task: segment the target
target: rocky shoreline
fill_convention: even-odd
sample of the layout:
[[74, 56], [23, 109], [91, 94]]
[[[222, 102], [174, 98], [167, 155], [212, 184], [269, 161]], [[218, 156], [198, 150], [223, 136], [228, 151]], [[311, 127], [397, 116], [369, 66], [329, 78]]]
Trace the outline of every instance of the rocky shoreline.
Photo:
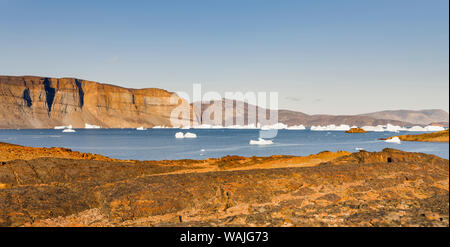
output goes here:
[[287, 156], [253, 157], [228, 156], [218, 159], [196, 160], [152, 161], [117, 160], [99, 155], [81, 153], [59, 148], [32, 148], [0, 143], [0, 226], [444, 226], [449, 227], [449, 161], [433, 155], [405, 152], [393, 149], [385, 149], [380, 152], [324, 152], [304, 157]]
[[394, 136], [387, 138], [382, 138], [379, 140], [389, 140], [397, 137], [400, 141], [419, 142], [449, 142], [449, 139], [448, 130], [444, 130], [438, 132], [421, 134], [417, 135], [408, 135]]
[[445, 131], [441, 131], [432, 133], [428, 133], [417, 135], [406, 135], [396, 136], [402, 141], [408, 141], [427, 142], [449, 142], [449, 130], [443, 130]]

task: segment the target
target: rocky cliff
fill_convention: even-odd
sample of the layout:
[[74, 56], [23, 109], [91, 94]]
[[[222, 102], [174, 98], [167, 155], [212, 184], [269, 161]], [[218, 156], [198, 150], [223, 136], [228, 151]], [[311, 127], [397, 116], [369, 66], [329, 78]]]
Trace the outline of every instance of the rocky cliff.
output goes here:
[[[131, 89], [73, 78], [49, 78], [30, 76], [17, 77], [13, 76], [0, 76], [0, 128], [53, 128], [54, 126], [71, 125], [75, 128], [83, 128], [86, 124], [97, 125], [112, 128], [133, 128], [141, 126], [170, 125], [170, 115], [173, 109], [185, 101], [172, 93], [161, 89], [150, 88], [146, 89]], [[171, 103], [170, 96], [177, 97]]]

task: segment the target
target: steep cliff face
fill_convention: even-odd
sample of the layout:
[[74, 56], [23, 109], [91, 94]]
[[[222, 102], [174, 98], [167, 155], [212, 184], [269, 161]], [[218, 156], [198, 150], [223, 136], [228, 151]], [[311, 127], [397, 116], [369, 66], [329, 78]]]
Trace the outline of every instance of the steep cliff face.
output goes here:
[[[49, 78], [29, 76], [18, 77], [10, 76], [0, 76], [0, 128], [50, 128], [61, 125], [71, 125], [75, 128], [83, 128], [86, 123], [111, 128], [133, 128], [141, 126], [151, 127], [157, 125], [171, 126], [170, 116], [172, 110], [185, 101], [172, 93], [161, 89], [129, 89], [111, 85], [71, 78]], [[169, 100], [174, 95], [175, 100]]]

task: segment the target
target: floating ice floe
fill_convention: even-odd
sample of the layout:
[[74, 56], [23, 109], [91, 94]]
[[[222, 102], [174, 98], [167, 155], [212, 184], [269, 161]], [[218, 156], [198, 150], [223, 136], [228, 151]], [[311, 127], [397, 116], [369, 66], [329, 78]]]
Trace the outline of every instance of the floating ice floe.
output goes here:
[[383, 132], [385, 131], [383, 126], [382, 125], [379, 125], [375, 126], [365, 126], [361, 127], [362, 129], [366, 131], [379, 132]]
[[408, 131], [415, 132], [430, 132], [441, 131], [445, 130], [445, 128], [440, 126], [433, 126], [429, 125], [431, 126], [420, 127], [422, 126], [414, 126], [409, 129], [408, 130]]
[[331, 124], [332, 125], [322, 126], [311, 126], [311, 131], [346, 131], [350, 130], [350, 126], [348, 125], [342, 124], [338, 126]]
[[252, 145], [268, 145], [273, 144], [273, 141], [271, 140], [266, 140], [262, 138], [258, 138], [258, 140], [250, 140], [249, 144]]
[[408, 131], [415, 132], [422, 132], [426, 131], [424, 127], [420, 126], [414, 126], [410, 128], [409, 127]]
[[197, 135], [194, 133], [192, 133], [188, 132], [184, 134], [184, 138], [197, 138]]
[[186, 132], [188, 133], [178, 132], [175, 134], [175, 138], [181, 139], [184, 138], [197, 138], [197, 135], [194, 133]]
[[89, 123], [85, 123], [85, 129], [101, 129], [101, 126], [88, 124]]
[[385, 125], [369, 126], [366, 126], [360, 127], [366, 131], [381, 132], [398, 132], [402, 131], [421, 132], [426, 132], [441, 131], [446, 129], [440, 126], [424, 126], [426, 127], [418, 126], [414, 126], [410, 128], [389, 124]]
[[358, 147], [354, 149], [358, 151], [364, 150], [364, 148], [360, 148]]
[[399, 144], [401, 143], [401, 139], [400, 141], [399, 137], [393, 137], [384, 141], [390, 143], [395, 143]]
[[56, 126], [53, 128], [58, 130], [59, 129], [72, 129], [72, 125], [67, 125], [69, 126]]
[[232, 125], [224, 127], [224, 128], [229, 129], [256, 129], [258, 128], [255, 124], [252, 124], [248, 125]]
[[61, 132], [68, 133], [72, 133], [76, 132], [74, 129], [70, 128], [66, 129], [65, 129]]
[[425, 127], [426, 131], [441, 131], [446, 130], [446, 128], [439, 126], [427, 126]]
[[285, 129], [289, 130], [304, 130], [307, 128], [303, 125], [292, 125], [294, 126], [290, 126]]
[[182, 132], [178, 132], [175, 134], [175, 138], [180, 139], [184, 138], [184, 133]]
[[261, 126], [260, 130], [265, 130], [286, 129], [288, 126], [282, 123], [278, 123], [271, 125], [267, 125]]
[[141, 130], [139, 131], [146, 130], [148, 129], [142, 126], [137, 128], [135, 129], [137, 130]]
[[161, 129], [166, 128], [170, 128], [172, 127], [168, 127], [163, 125], [164, 126], [154, 126], [153, 129]]

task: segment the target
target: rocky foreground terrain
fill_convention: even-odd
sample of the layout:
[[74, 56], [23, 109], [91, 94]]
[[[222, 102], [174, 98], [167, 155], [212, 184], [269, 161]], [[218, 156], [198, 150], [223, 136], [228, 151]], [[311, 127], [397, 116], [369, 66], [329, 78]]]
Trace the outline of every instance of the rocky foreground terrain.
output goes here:
[[127, 161], [110, 159], [104, 156], [75, 152], [60, 148], [33, 148], [1, 143], [0, 148], [0, 226], [445, 226], [449, 227], [449, 161], [435, 156], [419, 153], [411, 153], [390, 149], [372, 153], [364, 151], [352, 154], [347, 152], [323, 152], [305, 157], [279, 156], [249, 158], [232, 156], [217, 159], [165, 161]]

